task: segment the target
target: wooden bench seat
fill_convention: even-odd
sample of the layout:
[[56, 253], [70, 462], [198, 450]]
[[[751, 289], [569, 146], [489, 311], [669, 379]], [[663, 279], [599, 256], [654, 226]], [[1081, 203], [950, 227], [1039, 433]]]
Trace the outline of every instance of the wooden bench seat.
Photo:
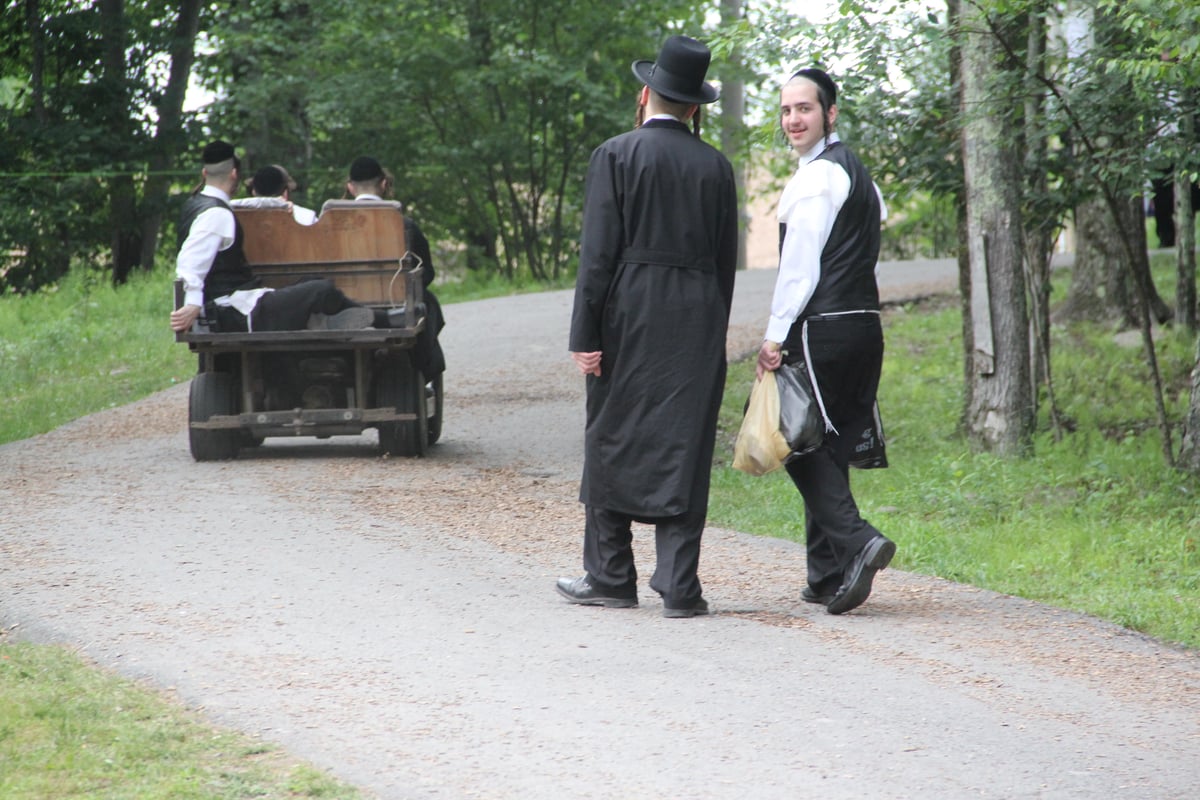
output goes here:
[[285, 208], [237, 208], [234, 212], [244, 231], [244, 252], [255, 275], [261, 278], [265, 286], [279, 288], [313, 276], [329, 278], [352, 300], [370, 306], [416, 308], [421, 299], [419, 272], [405, 268], [404, 256], [408, 253], [400, 204], [385, 202], [328, 201], [317, 222], [310, 226], [298, 224]]

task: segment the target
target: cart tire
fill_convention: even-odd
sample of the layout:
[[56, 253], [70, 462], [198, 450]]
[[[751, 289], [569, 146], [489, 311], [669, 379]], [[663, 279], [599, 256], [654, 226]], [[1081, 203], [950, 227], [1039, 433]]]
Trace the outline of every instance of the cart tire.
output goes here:
[[426, 385], [432, 387], [432, 393], [427, 391], [428, 415], [428, 444], [435, 444], [440, 438], [442, 431], [442, 425], [444, 409], [443, 373], [439, 373]]
[[375, 407], [393, 407], [400, 413], [413, 413], [417, 419], [391, 423], [382, 423], [377, 426], [381, 449], [388, 455], [419, 457], [425, 455], [429, 443], [427, 407], [425, 383], [421, 371], [414, 366], [409, 355], [403, 354], [386, 362], [377, 374], [375, 388]]
[[[237, 395], [235, 382], [232, 376], [223, 372], [203, 372], [196, 375], [191, 382], [189, 398], [189, 422], [204, 422], [215, 416], [232, 415], [237, 413]], [[189, 426], [189, 443], [192, 456], [197, 461], [227, 460], [235, 458], [238, 451], [241, 431], [237, 429], [219, 430], [206, 430]]]

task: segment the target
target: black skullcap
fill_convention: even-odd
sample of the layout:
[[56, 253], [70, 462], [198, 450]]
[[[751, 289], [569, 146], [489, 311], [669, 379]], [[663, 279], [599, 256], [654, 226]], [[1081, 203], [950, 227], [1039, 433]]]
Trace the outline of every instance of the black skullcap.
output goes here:
[[830, 106], [836, 105], [837, 97], [837, 90], [836, 85], [830, 76], [825, 72], [816, 68], [806, 68], [798, 71], [793, 74], [792, 78], [801, 77], [808, 79], [819, 86], [826, 97]]
[[235, 150], [233, 145], [222, 140], [216, 140], [207, 145], [204, 149], [202, 155], [202, 160], [205, 165], [216, 164], [224, 162], [235, 158]]
[[254, 194], [264, 197], [280, 197], [288, 186], [288, 180], [286, 174], [280, 167], [272, 165], [263, 167], [257, 171], [253, 177], [251, 185]]
[[367, 156], [360, 156], [354, 160], [350, 167], [349, 177], [351, 181], [356, 183], [369, 181], [384, 177], [384, 172], [380, 163], [374, 158]]

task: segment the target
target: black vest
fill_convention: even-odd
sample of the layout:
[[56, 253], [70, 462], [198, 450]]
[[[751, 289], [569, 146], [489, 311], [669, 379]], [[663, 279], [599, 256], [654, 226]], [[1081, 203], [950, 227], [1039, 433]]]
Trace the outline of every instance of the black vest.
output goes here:
[[[253, 274], [246, 260], [243, 249], [243, 231], [235, 216], [235, 241], [227, 250], [219, 251], [204, 281], [204, 300], [206, 305], [216, 298], [231, 294], [234, 290], [257, 288], [259, 283]], [[194, 221], [202, 212], [215, 207], [222, 207], [233, 212], [228, 204], [217, 198], [197, 193], [188, 198], [182, 207], [178, 230], [178, 246], [182, 248]]]
[[[821, 256], [820, 275], [815, 291], [797, 322], [814, 315], [855, 310], [879, 310], [879, 298], [875, 272], [879, 256], [881, 231], [879, 199], [870, 176], [861, 161], [842, 143], [836, 142], [829, 145], [817, 158], [831, 161], [842, 167], [850, 177], [850, 191], [837, 216]], [[780, 223], [780, 250], [786, 233], [786, 224]]]

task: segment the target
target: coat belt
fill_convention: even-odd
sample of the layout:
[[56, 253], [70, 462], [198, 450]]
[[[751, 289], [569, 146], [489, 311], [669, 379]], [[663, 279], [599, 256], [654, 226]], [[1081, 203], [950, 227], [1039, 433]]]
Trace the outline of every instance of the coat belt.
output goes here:
[[713, 272], [717, 271], [716, 259], [710, 254], [690, 254], [667, 250], [659, 250], [647, 248], [627, 248], [621, 254], [619, 260], [624, 263], [648, 264]]

